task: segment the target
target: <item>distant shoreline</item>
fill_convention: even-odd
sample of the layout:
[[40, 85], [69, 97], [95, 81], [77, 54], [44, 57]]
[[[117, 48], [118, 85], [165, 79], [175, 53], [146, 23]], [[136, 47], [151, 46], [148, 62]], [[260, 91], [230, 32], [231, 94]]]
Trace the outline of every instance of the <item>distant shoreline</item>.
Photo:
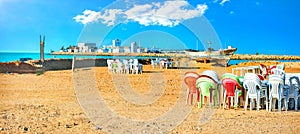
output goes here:
[[[54, 52], [49, 54], [50, 55], [71, 55], [90, 56], [132, 56], [151, 57], [179, 57], [177, 58], [185, 57], [189, 57], [185, 54], [173, 53], [134, 53], [98, 53], [94, 52], [88, 53], [80, 53], [62, 52]], [[232, 60], [300, 60], [300, 56], [290, 55], [267, 55], [263, 54], [259, 55], [243, 54], [235, 54], [231, 56], [229, 56], [231, 61]]]

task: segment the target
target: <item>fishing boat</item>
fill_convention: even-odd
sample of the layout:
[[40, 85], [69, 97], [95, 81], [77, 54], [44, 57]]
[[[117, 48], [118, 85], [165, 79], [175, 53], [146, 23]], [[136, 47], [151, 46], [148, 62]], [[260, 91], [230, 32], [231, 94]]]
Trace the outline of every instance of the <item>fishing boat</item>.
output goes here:
[[209, 47], [207, 51], [203, 51], [188, 49], [184, 51], [186, 55], [190, 57], [192, 59], [196, 60], [197, 62], [206, 63], [214, 63], [223, 66], [227, 66], [228, 62], [229, 62], [230, 58], [237, 50], [237, 48], [233, 48], [232, 46], [227, 46], [229, 47], [225, 49], [215, 50]]

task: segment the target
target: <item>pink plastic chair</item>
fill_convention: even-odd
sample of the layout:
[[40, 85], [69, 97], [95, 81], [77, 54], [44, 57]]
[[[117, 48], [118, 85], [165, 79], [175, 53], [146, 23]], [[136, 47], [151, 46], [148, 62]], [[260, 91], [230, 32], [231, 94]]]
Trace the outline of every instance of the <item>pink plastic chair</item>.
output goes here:
[[192, 105], [193, 99], [193, 94], [196, 94], [197, 96], [197, 101], [199, 104], [200, 100], [200, 93], [196, 86], [196, 80], [200, 77], [199, 74], [198, 74], [195, 72], [186, 72], [185, 74], [184, 81], [187, 86], [188, 86], [187, 93], [187, 104], [188, 104]]

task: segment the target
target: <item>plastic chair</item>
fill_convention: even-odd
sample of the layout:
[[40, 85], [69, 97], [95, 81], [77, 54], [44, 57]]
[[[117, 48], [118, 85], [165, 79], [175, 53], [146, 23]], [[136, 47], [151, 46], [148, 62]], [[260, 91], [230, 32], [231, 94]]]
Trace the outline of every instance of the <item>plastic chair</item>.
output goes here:
[[[295, 76], [291, 76], [291, 78], [290, 76], [286, 82], [286, 84], [289, 86], [285, 86], [286, 91], [287, 89], [286, 98], [286, 102], [287, 100], [286, 104], [289, 104], [289, 100], [290, 98], [294, 99], [295, 104], [294, 105], [295, 111], [298, 111], [298, 106], [297, 106], [299, 95], [299, 90], [300, 84], [299, 77]], [[291, 106], [292, 108], [294, 107], [292, 106]], [[289, 88], [286, 88], [287, 87]]]
[[216, 100], [217, 95], [215, 94], [218, 93], [213, 91], [217, 91], [216, 84], [213, 80], [207, 77], [199, 76], [201, 77], [197, 79], [196, 83], [196, 87], [199, 89], [200, 93], [200, 98], [201, 98], [200, 102], [198, 106], [200, 107], [198, 108], [201, 108], [204, 101], [204, 97], [209, 98], [209, 101], [211, 105], [214, 101], [214, 105], [217, 105], [216, 101], [217, 99]]
[[202, 102], [204, 101], [204, 97], [205, 97], [209, 98], [210, 102], [211, 105], [213, 101], [215, 106], [216, 105], [217, 105], [218, 91], [217, 87], [218, 85], [219, 80], [218, 76], [216, 72], [212, 70], [206, 70], [202, 72], [199, 79], [196, 81], [197, 85], [201, 92], [201, 98], [203, 100], [199, 103], [199, 107], [202, 107]]
[[270, 107], [269, 111], [271, 111], [273, 107], [274, 110], [275, 108], [275, 99], [279, 100], [278, 101], [278, 110], [280, 113], [281, 109], [281, 102], [283, 98], [285, 103], [285, 108], [287, 112], [287, 101], [285, 100], [286, 98], [283, 93], [284, 82], [283, 81], [282, 77], [278, 75], [270, 75], [269, 79], [269, 83], [270, 97], [269, 96], [270, 102]]
[[240, 88], [239, 83], [235, 80], [230, 78], [226, 78], [222, 80], [222, 84], [225, 89], [226, 89], [224, 93], [223, 108], [224, 109], [225, 109], [226, 99], [227, 97], [228, 106], [227, 106], [229, 109], [232, 104], [233, 106], [232, 102], [233, 98], [235, 99], [234, 104], [235, 109], [236, 107], [238, 102], [238, 98], [242, 96], [242, 90], [238, 90], [237, 88]]
[[285, 66], [286, 65], [282, 64], [280, 65], [276, 65], [276, 68], [284, 70]]
[[200, 93], [196, 86], [196, 80], [200, 77], [199, 74], [198, 74], [195, 72], [186, 72], [185, 74], [184, 81], [187, 86], [188, 86], [187, 93], [187, 104], [188, 104], [192, 105], [193, 99], [193, 94], [196, 94], [197, 96], [197, 101], [199, 106], [200, 98]]
[[250, 73], [246, 73], [244, 79], [243, 87], [248, 90], [247, 91], [247, 92], [245, 104], [244, 107], [247, 111], [248, 99], [251, 99], [250, 108], [250, 110], [252, 110], [254, 102], [254, 99], [256, 99], [257, 107], [256, 109], [259, 110], [260, 106], [260, 100], [261, 98], [265, 98], [266, 110], [268, 110], [268, 98], [267, 91], [266, 87], [263, 87], [260, 79], [256, 74]]

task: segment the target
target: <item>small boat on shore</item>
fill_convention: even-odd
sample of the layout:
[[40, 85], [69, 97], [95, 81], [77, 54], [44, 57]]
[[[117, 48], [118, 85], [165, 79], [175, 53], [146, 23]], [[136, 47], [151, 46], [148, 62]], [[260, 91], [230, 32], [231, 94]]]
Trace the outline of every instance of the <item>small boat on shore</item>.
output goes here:
[[221, 50], [215, 50], [209, 47], [207, 51], [203, 51], [193, 50], [191, 49], [185, 50], [185, 54], [193, 59], [194, 59], [198, 62], [205, 63], [209, 63], [213, 62], [219, 65], [226, 66], [229, 61], [231, 56], [237, 51], [237, 48], [234, 48], [230, 46], [228, 46], [228, 48]]

